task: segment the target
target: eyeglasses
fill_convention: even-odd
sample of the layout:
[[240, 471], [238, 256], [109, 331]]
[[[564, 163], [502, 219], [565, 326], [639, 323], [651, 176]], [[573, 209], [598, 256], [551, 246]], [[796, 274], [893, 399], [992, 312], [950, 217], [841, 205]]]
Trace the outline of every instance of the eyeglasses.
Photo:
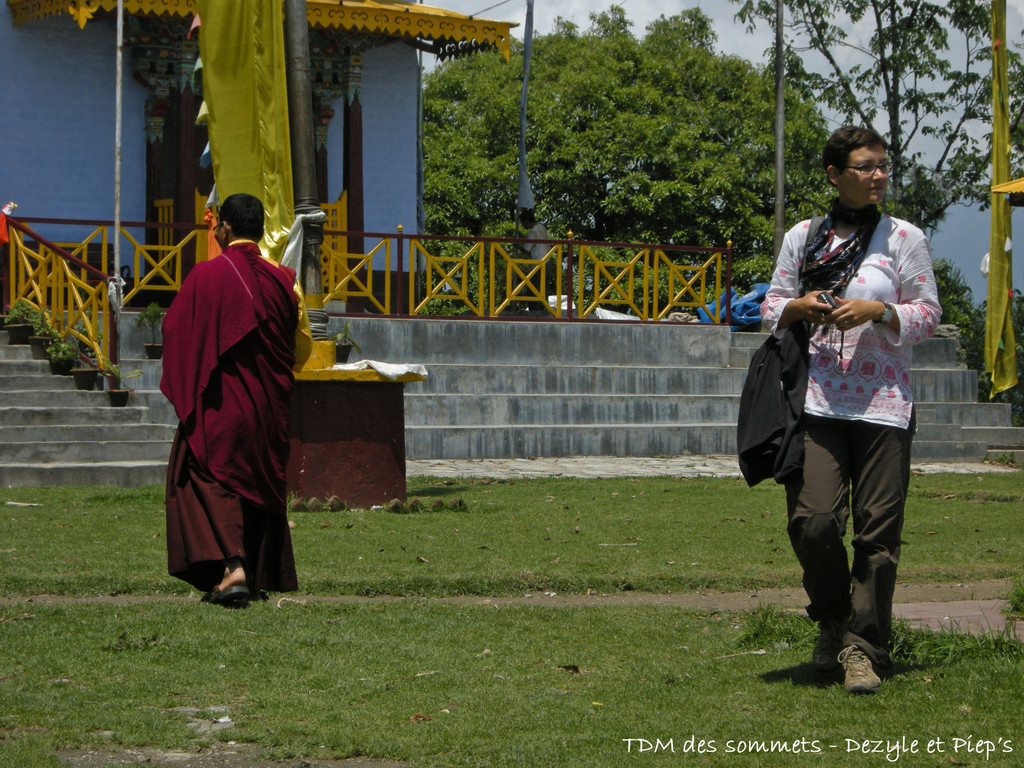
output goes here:
[[884, 176], [888, 176], [892, 169], [892, 163], [888, 161], [887, 162], [876, 164], [872, 163], [855, 166], [845, 166], [845, 168], [851, 169], [864, 176], [873, 176], [876, 171], [880, 172]]

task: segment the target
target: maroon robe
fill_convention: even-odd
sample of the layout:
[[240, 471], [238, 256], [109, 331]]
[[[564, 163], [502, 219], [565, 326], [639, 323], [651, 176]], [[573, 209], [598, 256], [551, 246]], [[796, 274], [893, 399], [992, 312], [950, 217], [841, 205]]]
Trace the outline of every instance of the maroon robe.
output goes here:
[[298, 312], [293, 271], [263, 260], [255, 243], [243, 242], [229, 245], [220, 256], [195, 266], [165, 316], [162, 391], [169, 398], [180, 421], [169, 464], [166, 494], [169, 572], [203, 590], [210, 590], [223, 576], [224, 559], [242, 557], [252, 589], [289, 590], [297, 587], [285, 507], [290, 399], [293, 388], [294, 343]]

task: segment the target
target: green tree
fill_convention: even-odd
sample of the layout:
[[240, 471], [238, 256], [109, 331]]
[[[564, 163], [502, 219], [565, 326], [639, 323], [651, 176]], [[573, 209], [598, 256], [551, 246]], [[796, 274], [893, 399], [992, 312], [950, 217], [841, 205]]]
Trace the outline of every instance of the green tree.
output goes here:
[[933, 267], [943, 312], [941, 320], [943, 324], [955, 325], [959, 329], [961, 347], [964, 353], [964, 361], [968, 368], [978, 371], [983, 369], [983, 352], [985, 317], [983, 308], [975, 304], [972, 291], [960, 269], [955, 265], [942, 259], [933, 262]]
[[[1011, 315], [1014, 328], [1018, 380], [1024, 383], [1024, 293], [1015, 288], [1011, 309]], [[1024, 386], [1019, 384], [992, 397], [991, 402], [1010, 404], [1013, 426], [1024, 426]], [[991, 377], [983, 372], [979, 377], [979, 400], [988, 402], [992, 389]], [[983, 325], [987, 303], [983, 302], [979, 309]], [[984, 332], [982, 328], [979, 349], [983, 343]], [[979, 359], [983, 359], [983, 354], [979, 350]], [[984, 370], [982, 365], [978, 370]]]
[[[817, 100], [840, 122], [870, 126], [889, 139], [894, 169], [889, 183], [893, 197], [889, 211], [930, 231], [940, 223], [949, 207], [958, 203], [988, 205], [991, 90], [990, 4], [976, 0], [786, 0], [787, 79], [805, 95]], [[775, 24], [775, 0], [731, 0], [741, 5], [738, 16], [752, 27], [758, 23]], [[1011, 78], [1021, 79], [1019, 55], [1010, 52]], [[1012, 122], [1019, 135], [1019, 116]], [[1020, 160], [1019, 149], [1013, 159]]]
[[[570, 231], [582, 239], [710, 246], [734, 243], [734, 281], [742, 288], [771, 276], [774, 192], [774, 87], [771, 72], [742, 59], [714, 53], [716, 41], [709, 18], [697, 9], [652, 22], [641, 39], [634, 36], [622, 9], [616, 7], [591, 15], [592, 25], [585, 31], [561, 19], [551, 34], [535, 37], [531, 65], [527, 137], [529, 174], [537, 203], [537, 214], [556, 238]], [[424, 100], [425, 205], [429, 233], [510, 235], [515, 217], [519, 94], [521, 86], [521, 48], [514, 47], [511, 65], [493, 54], [448, 62], [426, 77]], [[786, 155], [790, 213], [795, 219], [812, 215], [831, 195], [817, 158], [828, 131], [814, 104], [794, 90], [789, 96]]]

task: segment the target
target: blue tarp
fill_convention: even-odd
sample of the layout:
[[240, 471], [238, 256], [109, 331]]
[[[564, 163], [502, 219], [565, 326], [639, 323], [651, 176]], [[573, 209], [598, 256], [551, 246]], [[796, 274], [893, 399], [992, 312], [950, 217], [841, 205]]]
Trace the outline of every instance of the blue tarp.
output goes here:
[[[731, 330], [743, 330], [760, 324], [761, 320], [760, 306], [764, 299], [770, 286], [770, 283], [757, 283], [752, 291], [742, 296], [738, 295], [735, 290], [731, 290]], [[698, 313], [701, 323], [712, 323], [716, 321], [704, 310], [699, 308]], [[723, 313], [727, 294], [723, 292], [719, 299]]]

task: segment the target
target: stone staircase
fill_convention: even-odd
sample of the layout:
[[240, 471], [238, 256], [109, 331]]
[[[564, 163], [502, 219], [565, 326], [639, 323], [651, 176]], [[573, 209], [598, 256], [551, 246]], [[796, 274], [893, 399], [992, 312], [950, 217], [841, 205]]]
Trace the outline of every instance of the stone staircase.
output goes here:
[[[154, 423], [144, 395], [135, 398], [124, 408], [110, 407], [105, 391], [76, 391], [72, 377], [51, 375], [47, 361], [33, 359], [29, 346], [8, 346], [5, 332], [0, 331], [0, 487], [59, 485], [71, 486], [96, 485], [135, 487], [164, 482], [170, 443], [176, 427], [170, 423]], [[143, 366], [155, 368], [149, 361], [124, 360], [122, 370]]]
[[[978, 403], [977, 373], [959, 364], [959, 342], [953, 338], [932, 338], [914, 347], [912, 382], [918, 423], [911, 454], [915, 461], [982, 461], [999, 452], [997, 448], [1005, 443], [1024, 446], [1024, 429], [1011, 427], [1011, 409], [1007, 403]], [[765, 338], [765, 334], [736, 333], [733, 338], [733, 364], [746, 366], [753, 352]]]
[[[423, 364], [428, 368], [428, 380], [405, 385], [406, 453], [410, 459], [588, 456], [644, 456], [735, 453], [735, 422], [748, 360], [765, 335], [703, 325], [619, 323], [549, 323], [521, 319], [499, 320], [389, 319], [369, 316], [347, 318], [365, 359]], [[33, 360], [28, 347], [6, 345], [6, 334], [0, 330], [0, 486], [83, 485], [137, 486], [163, 482], [176, 417], [159, 391], [160, 361], [123, 359], [122, 370], [141, 369], [141, 376], [131, 381], [138, 394], [127, 408], [110, 408], [104, 392], [76, 392], [70, 377], [51, 376], [46, 361]], [[915, 348], [914, 385], [920, 427], [913, 448], [914, 461], [975, 461], [996, 456], [1024, 456], [1024, 429], [1010, 427], [1010, 406], [977, 402], [977, 375], [957, 364], [958, 344], [954, 339], [932, 339]], [[122, 322], [122, 350], [141, 350], [142, 338], [132, 322]], [[344, 320], [332, 317], [330, 333], [339, 333]]]
[[[735, 425], [740, 394], [750, 356], [765, 337], [762, 333], [731, 333], [728, 329], [704, 325], [617, 323], [546, 323], [515, 319], [501, 321], [349, 318], [352, 334], [367, 359], [425, 364], [430, 375], [426, 381], [405, 386], [406, 453], [409, 459], [600, 455], [635, 456], [735, 453]], [[1010, 427], [1010, 406], [977, 402], [977, 376], [958, 363], [958, 341], [936, 337], [915, 348], [914, 386], [919, 426], [913, 449], [914, 461], [976, 461], [1024, 444], [1024, 429]], [[341, 320], [332, 318], [331, 334], [340, 331]]]

